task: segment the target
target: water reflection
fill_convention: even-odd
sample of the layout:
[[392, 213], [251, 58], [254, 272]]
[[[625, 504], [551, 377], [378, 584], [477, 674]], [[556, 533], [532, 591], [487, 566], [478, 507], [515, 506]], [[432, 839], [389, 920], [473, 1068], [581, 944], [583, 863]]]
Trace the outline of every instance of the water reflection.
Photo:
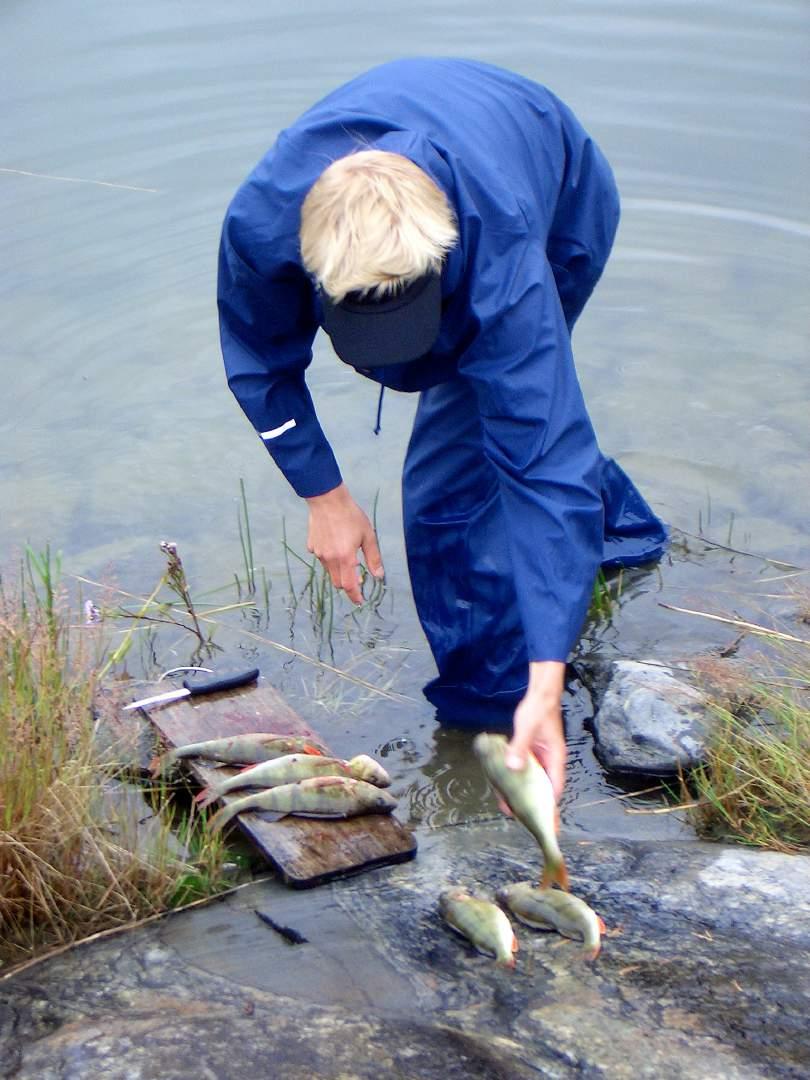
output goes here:
[[434, 731], [427, 749], [430, 757], [420, 765], [420, 775], [412, 781], [406, 792], [410, 808], [410, 818], [415, 823], [431, 826], [438, 826], [492, 817], [498, 813], [496, 801], [472, 749], [473, 732], [439, 726]]

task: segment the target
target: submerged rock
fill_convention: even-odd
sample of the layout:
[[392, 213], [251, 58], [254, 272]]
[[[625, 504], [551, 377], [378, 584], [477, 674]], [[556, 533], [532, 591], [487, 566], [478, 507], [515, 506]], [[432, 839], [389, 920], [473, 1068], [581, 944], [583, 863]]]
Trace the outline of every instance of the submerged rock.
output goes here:
[[617, 771], [655, 775], [671, 775], [694, 767], [702, 762], [705, 752], [705, 741], [710, 722], [707, 697], [682, 678], [678, 678], [671, 668], [654, 661], [644, 662], [621, 660], [613, 662], [608, 683], [592, 721], [597, 756], [606, 768]]
[[[593, 965], [582, 961], [579, 946], [554, 935], [517, 926], [520, 948], [514, 973], [498, 967], [443, 925], [437, 910], [437, 895], [451, 883], [491, 894], [500, 885], [539, 874], [536, 844], [516, 822], [498, 822], [422, 831], [417, 861], [365, 874], [302, 894], [273, 881], [255, 884], [220, 902], [73, 950], [0, 983], [0, 1029], [6, 1035], [0, 1074], [28, 1080], [214, 1076], [375, 1080], [381, 1076], [432, 1078], [567, 1078], [709, 1080], [788, 1080], [810, 1074], [806, 1021], [810, 998], [810, 859], [699, 843], [647, 843], [562, 837], [574, 888], [609, 924], [601, 955]], [[292, 945], [254, 914], [258, 908], [299, 931], [307, 943]]]

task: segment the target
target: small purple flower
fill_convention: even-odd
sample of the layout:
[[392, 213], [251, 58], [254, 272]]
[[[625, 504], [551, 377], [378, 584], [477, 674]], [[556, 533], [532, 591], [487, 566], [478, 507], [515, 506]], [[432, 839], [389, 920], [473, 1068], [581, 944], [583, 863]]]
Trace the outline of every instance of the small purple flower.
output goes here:
[[85, 600], [84, 607], [85, 625], [93, 625], [101, 622], [101, 612], [92, 600]]

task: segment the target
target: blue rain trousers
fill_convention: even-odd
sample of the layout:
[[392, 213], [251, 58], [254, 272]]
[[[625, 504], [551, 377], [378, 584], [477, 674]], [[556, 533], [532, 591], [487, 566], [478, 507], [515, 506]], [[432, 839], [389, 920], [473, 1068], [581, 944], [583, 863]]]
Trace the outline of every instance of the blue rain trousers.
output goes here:
[[512, 710], [526, 685], [528, 660], [565, 660], [581, 632], [599, 565], [634, 565], [659, 558], [667, 541], [665, 528], [618, 465], [600, 453], [572, 363], [570, 333], [606, 264], [619, 218], [618, 194], [608, 162], [567, 106], [545, 88], [510, 72], [471, 61], [421, 58], [384, 64], [337, 89], [290, 125], [236, 193], [225, 218], [220, 249], [218, 295], [222, 347], [230, 387], [267, 449], [298, 494], [308, 498], [340, 484], [341, 474], [316, 416], [305, 382], [313, 338], [322, 320], [318, 293], [301, 264], [298, 236], [301, 202], [329, 161], [362, 148], [403, 154], [425, 171], [444, 192], [457, 215], [459, 240], [442, 267], [442, 327], [430, 354], [410, 364], [362, 370], [362, 374], [395, 390], [422, 393], [402, 481], [407, 551], [416, 607], [440, 673], [425, 693], [446, 718], [488, 722], [499, 705]]

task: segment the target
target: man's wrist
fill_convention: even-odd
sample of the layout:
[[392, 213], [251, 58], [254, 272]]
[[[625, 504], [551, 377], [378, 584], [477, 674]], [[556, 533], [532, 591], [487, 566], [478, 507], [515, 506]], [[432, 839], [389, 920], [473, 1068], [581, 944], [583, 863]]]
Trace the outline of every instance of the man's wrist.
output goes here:
[[527, 696], [556, 703], [561, 700], [564, 687], [565, 663], [560, 661], [530, 661], [529, 666], [529, 677], [527, 691]]
[[341, 482], [340, 484], [328, 491], [318, 495], [306, 497], [307, 504], [312, 508], [320, 507], [339, 506], [344, 505], [352, 500], [345, 483]]

